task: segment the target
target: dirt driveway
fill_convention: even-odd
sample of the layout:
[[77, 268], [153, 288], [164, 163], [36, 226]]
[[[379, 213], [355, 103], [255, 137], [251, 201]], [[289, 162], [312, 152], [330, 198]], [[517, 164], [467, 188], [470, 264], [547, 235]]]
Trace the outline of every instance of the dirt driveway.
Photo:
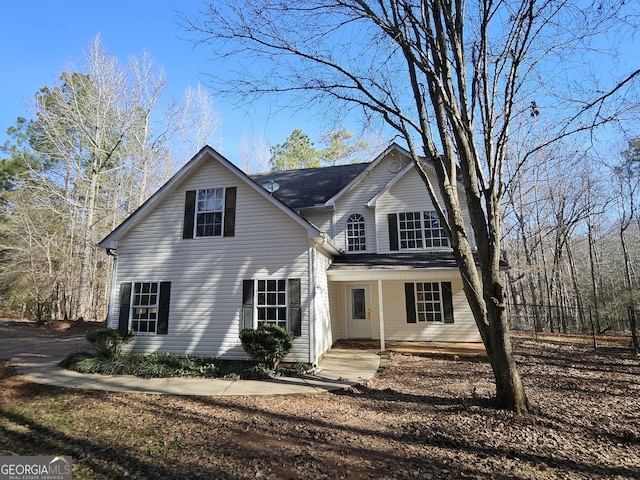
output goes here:
[[98, 328], [101, 324], [89, 322], [59, 323], [55, 328], [41, 327], [37, 326], [32, 322], [9, 320], [0, 320], [0, 359], [8, 360], [17, 355], [28, 354], [55, 357], [63, 357], [70, 353], [77, 351], [91, 351], [91, 347], [85, 339], [85, 332], [91, 329]]

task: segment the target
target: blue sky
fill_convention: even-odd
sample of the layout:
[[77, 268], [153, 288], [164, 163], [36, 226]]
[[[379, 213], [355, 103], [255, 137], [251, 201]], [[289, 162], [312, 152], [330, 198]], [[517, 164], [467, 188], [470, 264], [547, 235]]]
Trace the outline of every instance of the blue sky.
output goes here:
[[[6, 129], [15, 124], [17, 116], [29, 116], [25, 104], [30, 103], [39, 88], [52, 85], [69, 64], [82, 65], [83, 55], [96, 35], [101, 34], [103, 47], [123, 64], [131, 54], [140, 57], [146, 48], [158, 66], [166, 71], [167, 81], [166, 98], [174, 97], [180, 102], [188, 86], [196, 87], [199, 81], [206, 86], [208, 72], [215, 72], [216, 65], [209, 60], [206, 45], [196, 48], [186, 39], [187, 35], [178, 24], [177, 10], [193, 18], [203, 3], [199, 0], [170, 1], [166, 0], [112, 0], [101, 2], [86, 0], [20, 0], [12, 2], [5, 1], [0, 8], [0, 115], [0, 146], [7, 140]], [[282, 111], [267, 99], [252, 104], [250, 114], [211, 92], [222, 126], [218, 136], [220, 142], [213, 145], [233, 162], [241, 164], [240, 143], [244, 135], [249, 139], [262, 138], [270, 145], [282, 143], [294, 128], [300, 128], [316, 142], [320, 132], [335, 129], [335, 125], [322, 125], [317, 111]], [[608, 71], [628, 71], [638, 67], [637, 46], [633, 39], [623, 44], [612, 38], [608, 39], [623, 56], [618, 67], [591, 64], [592, 68]], [[352, 130], [357, 131], [353, 126], [344, 125]]]
[[[190, 16], [196, 14], [201, 5], [201, 1], [135, 0], [112, 0], [101, 2], [86, 0], [21, 0], [3, 3], [0, 9], [0, 45], [2, 49], [0, 68], [0, 146], [7, 140], [6, 130], [20, 116], [29, 117], [25, 105], [32, 102], [35, 93], [42, 87], [53, 85], [68, 64], [83, 65], [83, 55], [96, 35], [101, 34], [103, 46], [109, 55], [117, 56], [121, 64], [125, 64], [130, 55], [141, 57], [145, 48], [159, 67], [164, 68], [167, 78], [166, 96], [181, 100], [187, 87], [207, 82], [206, 71], [211, 72], [216, 67], [209, 61], [205, 46], [194, 49], [191, 43], [184, 39], [187, 35], [178, 24], [177, 10]], [[277, 111], [266, 101], [253, 104], [250, 115], [219, 98], [212, 91], [214, 104], [222, 122], [219, 147], [222, 153], [235, 163], [241, 163], [240, 142], [243, 134], [249, 138], [262, 137], [270, 144], [282, 143], [294, 128], [300, 128], [315, 141], [319, 132], [328, 129], [318, 124], [311, 113], [296, 113]]]

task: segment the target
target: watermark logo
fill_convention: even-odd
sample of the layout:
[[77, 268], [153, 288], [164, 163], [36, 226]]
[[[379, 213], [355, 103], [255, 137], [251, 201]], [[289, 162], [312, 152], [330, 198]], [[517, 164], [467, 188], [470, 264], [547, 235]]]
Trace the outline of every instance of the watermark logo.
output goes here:
[[0, 480], [72, 480], [72, 458], [69, 456], [14, 456], [12, 457], [0, 456]]

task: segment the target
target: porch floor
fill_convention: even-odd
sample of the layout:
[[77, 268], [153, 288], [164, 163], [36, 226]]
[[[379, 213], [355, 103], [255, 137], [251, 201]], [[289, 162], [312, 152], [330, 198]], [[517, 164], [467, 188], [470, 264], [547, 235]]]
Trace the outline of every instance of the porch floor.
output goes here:
[[[465, 357], [486, 357], [486, 352], [484, 346], [481, 342], [465, 343], [467, 342], [409, 342], [385, 341], [386, 351], [404, 354], [419, 355], [441, 355]], [[368, 340], [346, 339], [340, 340], [333, 345], [332, 349], [347, 349], [351, 348], [360, 349], [380, 350], [380, 340]]]

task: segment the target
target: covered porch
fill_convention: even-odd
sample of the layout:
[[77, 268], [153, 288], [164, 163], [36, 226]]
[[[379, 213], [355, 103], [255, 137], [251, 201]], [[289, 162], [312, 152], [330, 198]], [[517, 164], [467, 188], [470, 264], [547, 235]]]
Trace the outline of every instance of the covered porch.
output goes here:
[[342, 340], [376, 341], [377, 347], [382, 351], [387, 350], [390, 342], [400, 348], [403, 342], [480, 343], [481, 340], [463, 291], [461, 278], [451, 252], [429, 252], [376, 255], [372, 254], [347, 255], [335, 261], [327, 271], [330, 295], [333, 343]]

